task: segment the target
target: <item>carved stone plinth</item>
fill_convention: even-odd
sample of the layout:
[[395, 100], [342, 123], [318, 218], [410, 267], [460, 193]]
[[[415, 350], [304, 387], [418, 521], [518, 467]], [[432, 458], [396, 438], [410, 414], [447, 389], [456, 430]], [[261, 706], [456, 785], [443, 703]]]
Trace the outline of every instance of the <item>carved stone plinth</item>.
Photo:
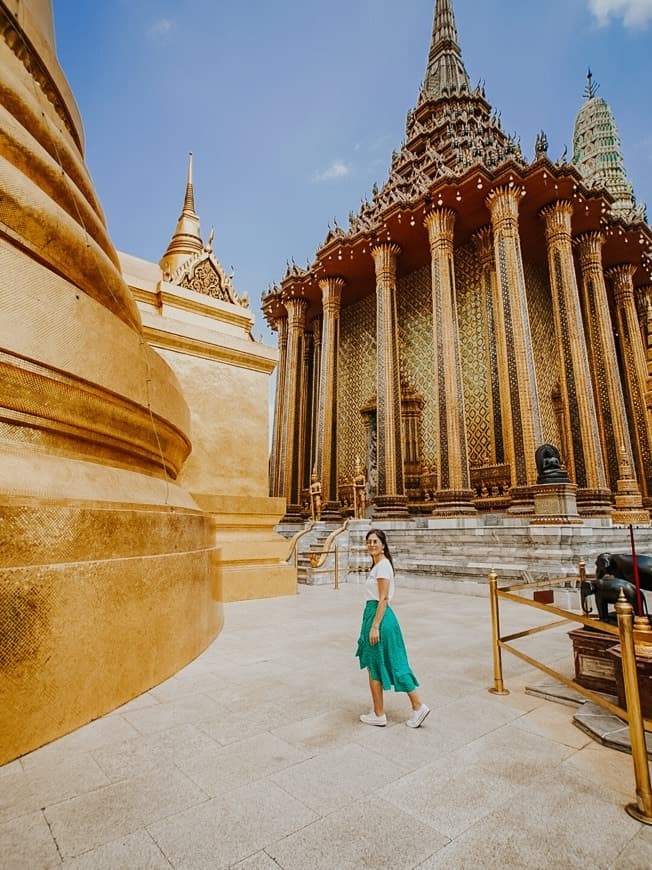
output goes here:
[[[652, 656], [641, 654], [637, 647], [636, 656], [636, 663], [640, 700], [643, 717], [647, 719], [652, 719]], [[614, 666], [615, 683], [619, 706], [626, 708], [626, 703], [622, 665], [622, 655], [620, 643], [611, 647], [608, 652]]]
[[581, 524], [582, 521], [578, 513], [576, 498], [577, 486], [571, 483], [559, 483], [555, 484], [543, 484], [534, 486], [531, 491], [534, 499], [534, 515], [530, 523], [543, 525], [550, 524]]
[[298, 504], [287, 504], [285, 513], [280, 523], [303, 523], [304, 519], [302, 506]]
[[580, 488], [577, 492], [577, 504], [580, 515], [596, 517], [605, 516], [611, 516], [612, 511], [611, 496], [610, 491], [605, 489], [590, 489]]
[[477, 510], [473, 502], [475, 495], [475, 491], [470, 490], [444, 490], [435, 492], [435, 505], [432, 512], [435, 516], [454, 516], [477, 515]]
[[596, 691], [612, 694], [616, 694], [616, 679], [614, 658], [610, 655], [609, 650], [614, 646], [615, 636], [593, 628], [579, 628], [568, 633], [573, 645], [573, 649], [575, 673], [575, 682], [584, 687]]
[[322, 506], [321, 517], [322, 521], [329, 522], [340, 522], [342, 518], [342, 510], [340, 504], [337, 502], [327, 502]]
[[409, 520], [411, 519], [408, 509], [408, 501], [406, 496], [394, 495], [387, 495], [385, 496], [376, 496], [374, 500], [372, 516], [373, 520], [388, 520], [392, 519]]
[[528, 515], [534, 513], [534, 505], [532, 491], [531, 487], [512, 487], [509, 493], [511, 501], [507, 513], [509, 514]]

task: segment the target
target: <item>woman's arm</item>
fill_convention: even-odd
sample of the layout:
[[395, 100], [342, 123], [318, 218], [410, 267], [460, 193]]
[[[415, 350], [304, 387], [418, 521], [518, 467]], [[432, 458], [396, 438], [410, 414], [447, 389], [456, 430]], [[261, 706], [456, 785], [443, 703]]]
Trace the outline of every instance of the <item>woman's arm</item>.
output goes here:
[[381, 578], [377, 578], [379, 598], [375, 616], [369, 634], [369, 641], [371, 645], [377, 644], [379, 640], [379, 627], [385, 613], [388, 602], [389, 589], [390, 583], [389, 579]]

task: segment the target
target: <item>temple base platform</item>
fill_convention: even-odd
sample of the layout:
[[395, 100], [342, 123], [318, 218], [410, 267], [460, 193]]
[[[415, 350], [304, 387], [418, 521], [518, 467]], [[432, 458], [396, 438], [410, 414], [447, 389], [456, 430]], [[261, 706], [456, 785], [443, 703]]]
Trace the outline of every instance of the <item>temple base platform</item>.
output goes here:
[[[408, 587], [475, 595], [487, 595], [489, 571], [497, 571], [499, 585], [525, 583], [568, 577], [569, 588], [576, 585], [579, 561], [585, 561], [587, 574], [593, 573], [596, 556], [603, 552], [630, 553], [629, 527], [613, 524], [609, 518], [585, 518], [579, 523], [537, 524], [533, 517], [498, 514], [479, 514], [473, 517], [411, 517], [409, 521], [349, 520], [346, 528], [336, 539], [338, 547], [338, 583], [359, 582], [369, 568], [364, 548], [364, 536], [372, 524], [387, 532], [399, 583]], [[320, 566], [320, 572], [299, 571], [299, 582], [318, 585], [334, 584], [334, 553], [330, 554]], [[301, 537], [298, 543], [299, 561], [318, 533], [324, 542], [328, 535], [344, 524], [322, 524]], [[639, 554], [652, 553], [652, 528], [636, 529], [636, 546]], [[301, 529], [282, 526], [276, 529], [289, 536]]]

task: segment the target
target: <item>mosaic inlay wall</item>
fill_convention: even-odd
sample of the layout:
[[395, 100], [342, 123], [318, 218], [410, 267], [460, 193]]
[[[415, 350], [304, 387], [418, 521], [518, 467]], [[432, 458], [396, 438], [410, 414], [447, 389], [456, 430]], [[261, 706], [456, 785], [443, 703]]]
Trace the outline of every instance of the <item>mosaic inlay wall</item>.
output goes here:
[[[484, 319], [482, 277], [480, 265], [474, 246], [470, 244], [455, 251], [455, 272], [469, 459], [471, 467], [483, 465], [491, 455], [491, 418], [488, 401], [489, 366], [493, 348], [488, 346], [486, 325]], [[360, 410], [376, 392], [376, 328], [375, 294], [342, 310], [338, 372], [338, 477], [352, 478], [356, 455], [365, 457], [367, 450], [365, 426]], [[397, 302], [402, 376], [424, 397], [422, 416], [422, 464], [434, 464], [436, 453], [431, 282], [430, 265], [397, 279]], [[551, 298], [546, 268], [526, 261], [524, 265], [544, 439], [558, 445], [560, 441], [552, 398], [559, 376]]]
[[458, 320], [466, 420], [469, 466], [474, 467], [491, 462], [491, 412], [488, 401], [489, 391], [489, 349], [487, 345], [487, 331], [484, 319], [482, 276], [479, 260], [475, 251], [475, 246], [471, 244], [457, 250], [455, 262]]
[[404, 378], [424, 399], [421, 428], [422, 432], [422, 464], [432, 465], [435, 460], [436, 433], [435, 428], [433, 337], [431, 274], [429, 264], [407, 275], [401, 277], [398, 281], [397, 303], [400, 341], [401, 371]]
[[340, 340], [338, 360], [338, 411], [337, 436], [338, 477], [353, 478], [356, 454], [365, 460], [367, 449], [364, 421], [360, 410], [376, 392], [376, 306], [375, 293], [342, 310], [340, 317]]
[[535, 362], [537, 388], [543, 435], [545, 441], [561, 447], [561, 441], [554, 410], [552, 394], [560, 378], [555, 337], [553, 309], [547, 269], [524, 259], [524, 269], [530, 325]]

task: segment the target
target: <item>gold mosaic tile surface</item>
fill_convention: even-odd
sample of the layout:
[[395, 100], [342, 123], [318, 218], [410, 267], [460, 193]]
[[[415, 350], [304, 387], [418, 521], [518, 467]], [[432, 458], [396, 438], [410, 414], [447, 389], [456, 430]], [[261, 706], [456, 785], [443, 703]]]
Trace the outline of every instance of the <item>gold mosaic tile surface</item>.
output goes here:
[[559, 380], [559, 370], [555, 336], [552, 303], [547, 274], [545, 269], [525, 259], [524, 269], [537, 382], [537, 388], [544, 441], [560, 446], [560, 440], [552, 400], [552, 394]]
[[338, 475], [352, 478], [356, 454], [365, 459], [367, 450], [365, 428], [360, 410], [376, 392], [376, 328], [375, 295], [370, 295], [359, 302], [342, 310], [340, 320], [340, 342], [338, 362], [338, 423], [337, 427]]

